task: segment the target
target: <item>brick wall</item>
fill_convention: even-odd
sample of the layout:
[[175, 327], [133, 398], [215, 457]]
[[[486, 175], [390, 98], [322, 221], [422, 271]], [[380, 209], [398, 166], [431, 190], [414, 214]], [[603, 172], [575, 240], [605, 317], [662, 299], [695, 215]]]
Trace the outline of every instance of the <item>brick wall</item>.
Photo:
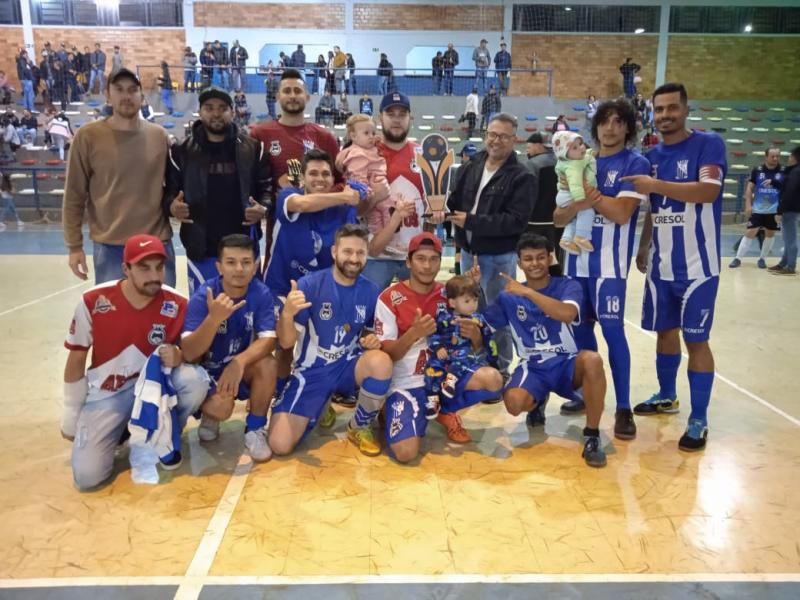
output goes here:
[[0, 70], [3, 70], [9, 77], [12, 85], [17, 91], [21, 91], [21, 87], [17, 77], [16, 58], [20, 48], [24, 46], [23, 27], [0, 27]]
[[[531, 56], [536, 53], [539, 68], [553, 68], [553, 96], [559, 98], [584, 98], [591, 93], [600, 98], [611, 98], [622, 94], [622, 78], [618, 68], [628, 55], [643, 68], [640, 73], [643, 81], [637, 88], [646, 95], [654, 89], [657, 53], [657, 36], [609, 35], [596, 36], [584, 35], [525, 35], [513, 34], [512, 63], [514, 68], [531, 68]], [[511, 95], [547, 95], [547, 76], [543, 73], [534, 74], [519, 74], [513, 76], [510, 91]]]
[[214, 2], [194, 2], [194, 23], [196, 27], [232, 27], [298, 29], [340, 30], [345, 28], [345, 5], [332, 3], [303, 4]]
[[669, 40], [666, 80], [671, 81], [680, 81], [686, 85], [690, 98], [723, 99], [779, 100], [800, 98], [800, 60], [798, 56], [800, 45], [796, 37], [776, 38], [737, 36], [673, 36]]
[[[95, 43], [100, 43], [107, 56], [107, 72], [110, 68], [113, 45], [119, 45], [124, 59], [124, 66], [135, 70], [137, 65], [157, 65], [164, 59], [171, 65], [181, 65], [183, 53], [186, 44], [185, 29], [178, 28], [34, 28], [35, 47], [40, 52], [46, 41], [50, 41], [54, 48], [58, 48], [61, 41], [67, 41], [68, 48], [73, 43], [81, 50], [88, 45], [92, 51]], [[141, 71], [143, 87], [150, 89], [155, 88], [155, 79], [160, 71], [156, 68]], [[181, 80], [181, 73], [172, 68], [173, 79]]]
[[504, 14], [503, 6], [473, 5], [446, 5], [442, 6], [409, 4], [357, 4], [353, 8], [353, 26], [355, 30], [451, 30], [485, 32], [490, 31], [502, 31]]

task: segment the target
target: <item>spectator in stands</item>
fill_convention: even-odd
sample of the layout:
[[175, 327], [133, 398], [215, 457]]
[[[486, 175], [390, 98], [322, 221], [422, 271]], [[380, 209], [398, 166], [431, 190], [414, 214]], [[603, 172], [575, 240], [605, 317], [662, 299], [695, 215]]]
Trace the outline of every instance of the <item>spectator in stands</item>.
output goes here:
[[55, 52], [55, 57], [63, 63], [67, 63], [68, 53], [66, 47], [66, 43], [62, 41], [60, 44], [59, 50]]
[[21, 119], [19, 131], [21, 138], [23, 142], [31, 145], [35, 145], [38, 131], [38, 119], [28, 109], [24, 109], [23, 114], [23, 118]]
[[641, 93], [637, 93], [633, 101], [633, 103], [636, 113], [637, 122], [641, 127], [641, 129], [645, 129], [649, 121], [648, 112], [648, 107], [646, 101]]
[[13, 195], [14, 187], [10, 175], [3, 172], [0, 176], [0, 198], [2, 198], [3, 204], [2, 214], [0, 212], [0, 232], [5, 231], [7, 227], [4, 222], [10, 217], [16, 221], [17, 226], [17, 230], [24, 230], [24, 224], [18, 212], [14, 200]]
[[65, 66], [60, 60], [55, 59], [52, 69], [52, 80], [51, 97], [53, 103], [59, 103], [62, 111], [65, 111], [68, 103], [67, 96], [67, 74]]
[[778, 214], [781, 218], [781, 226], [784, 243], [784, 248], [782, 257], [778, 264], [768, 269], [771, 273], [779, 275], [795, 275], [798, 250], [797, 238], [798, 234], [798, 223], [800, 219], [800, 169], [797, 165], [800, 161], [800, 146], [796, 146], [790, 154], [784, 174], [785, 178], [780, 194]]
[[239, 44], [238, 38], [234, 42], [230, 52], [229, 57], [232, 73], [232, 84], [234, 89], [239, 90], [246, 90], [246, 63], [249, 57], [247, 50]]
[[643, 153], [651, 149], [660, 143], [660, 140], [658, 136], [655, 132], [653, 125], [648, 124], [647, 128], [646, 133], [643, 137], [641, 144], [642, 150]]
[[68, 144], [70, 144], [73, 138], [73, 134], [70, 123], [64, 111], [58, 113], [55, 117], [48, 122], [47, 126], [47, 130], [53, 143], [55, 144], [58, 150], [60, 160], [64, 162], [65, 154], [65, 150]]
[[[245, 93], [241, 90], [237, 90], [233, 99], [234, 105], [234, 123], [241, 129], [245, 131], [250, 121], [252, 113], [252, 110], [247, 101]], [[273, 102], [273, 112], [274, 110], [274, 100]]]
[[393, 64], [388, 60], [388, 56], [384, 53], [381, 53], [380, 60], [377, 71], [379, 95], [386, 95], [389, 90], [389, 82], [393, 75]]
[[11, 106], [7, 106], [4, 115], [11, 122], [15, 128], [20, 128], [20, 121], [16, 114], [14, 110]]
[[41, 54], [42, 58], [38, 68], [39, 72], [39, 79], [42, 84], [41, 91], [43, 104], [47, 105], [53, 102], [52, 91], [54, 85], [53, 72], [53, 66], [54, 62], [52, 56], [48, 54], [47, 50], [43, 50]]
[[76, 80], [80, 95], [86, 94], [86, 85], [88, 81], [84, 76], [85, 70], [85, 58], [83, 53], [74, 45], [72, 48], [72, 54], [74, 58], [73, 64]]
[[189, 45], [185, 49], [183, 60], [184, 72], [184, 92], [195, 91], [196, 83], [196, 66], [198, 62], [198, 58]]
[[2, 151], [0, 154], [0, 161], [7, 163], [16, 161], [16, 151], [21, 145], [21, 141], [17, 130], [11, 118], [4, 114], [0, 119], [0, 131], [2, 143]]
[[162, 60], [160, 64], [161, 69], [161, 73], [158, 78], [158, 84], [161, 90], [161, 100], [167, 114], [170, 115], [173, 113], [173, 85], [169, 69], [168, 63]]
[[279, 75], [283, 70], [287, 68], [291, 68], [291, 58], [282, 51], [279, 54], [279, 59], [277, 67]]
[[290, 66], [298, 70], [303, 74], [305, 73], [306, 63], [306, 57], [303, 48], [303, 44], [298, 44], [296, 50], [292, 53], [291, 58], [291, 64]]
[[569, 125], [567, 124], [565, 115], [562, 114], [557, 117], [551, 128], [551, 133], [555, 133], [559, 131], [569, 131], [570, 129]]
[[[556, 208], [555, 200], [557, 193], [558, 178], [555, 171], [556, 159], [555, 155], [543, 134], [539, 132], [534, 132], [527, 138], [527, 160], [523, 164], [534, 177], [534, 189], [532, 209], [525, 232], [545, 236], [557, 249], [562, 230], [553, 225], [553, 214]], [[561, 266], [557, 264], [550, 267], [550, 274], [556, 276], [561, 275]]]
[[486, 94], [486, 80], [488, 69], [491, 63], [491, 55], [487, 45], [488, 41], [482, 38], [479, 46], [475, 48], [472, 55], [472, 59], [475, 65], [475, 85], [481, 94]]
[[175, 287], [175, 266], [171, 226], [162, 209], [162, 196], [168, 150], [168, 135], [162, 127], [139, 119], [139, 111], [143, 94], [141, 84], [135, 73], [124, 68], [108, 79], [107, 96], [114, 113], [110, 117], [83, 125], [74, 137], [69, 155], [62, 212], [65, 243], [69, 251], [69, 267], [79, 279], [89, 279], [81, 229], [84, 216], [88, 215], [89, 231], [94, 247], [95, 283], [110, 281], [122, 278], [122, 254], [125, 241], [132, 235], [142, 233], [154, 235], [163, 241], [169, 256], [166, 266], [166, 284]]
[[348, 98], [347, 94], [342, 93], [339, 100], [339, 104], [334, 121], [334, 123], [338, 125], [345, 124], [348, 118], [352, 115], [352, 111], [350, 110]]
[[587, 102], [585, 114], [585, 119], [584, 128], [586, 135], [587, 139], [591, 136], [591, 126], [592, 120], [597, 111], [599, 104], [594, 95], [590, 94], [587, 98]]
[[356, 65], [354, 59], [350, 53], [346, 53], [347, 61], [347, 74], [345, 90], [350, 90], [348, 93], [357, 94], [356, 70]]
[[471, 93], [467, 95], [466, 100], [465, 109], [461, 120], [466, 120], [467, 124], [467, 139], [471, 138], [473, 135], [476, 123], [477, 115], [479, 112], [479, 99], [477, 91], [477, 87], [473, 87]]
[[641, 68], [638, 64], [631, 62], [632, 60], [629, 56], [619, 68], [619, 70], [623, 78], [623, 86], [624, 94], [627, 98], [632, 99], [636, 96], [636, 86], [634, 80], [635, 75], [639, 72]]
[[318, 124], [333, 124], [337, 109], [335, 99], [326, 88], [324, 95], [320, 99], [317, 107], [315, 110], [315, 122]]
[[111, 57], [111, 70], [109, 74], [109, 79], [113, 77], [117, 73], [124, 67], [123, 60], [123, 56], [119, 46], [115, 45], [113, 49], [114, 51]]
[[[458, 177], [464, 172], [461, 167], [468, 163], [478, 152], [476, 144], [471, 143], [466, 143], [458, 154], [461, 160], [459, 168], [455, 173], [455, 177], [451, 177], [450, 187], [449, 192], [455, 189]], [[457, 275], [461, 275], [461, 249], [457, 242], [454, 242], [454, 267], [449, 271]], [[447, 241], [454, 241], [453, 228], [453, 223], [448, 220], [443, 223]]]
[[228, 93], [220, 88], [212, 87], [200, 93], [199, 119], [193, 124], [190, 135], [180, 144], [170, 148], [163, 205], [170, 215], [181, 221], [180, 238], [187, 253], [189, 288], [191, 293], [207, 280], [218, 275], [215, 264], [220, 240], [229, 234], [244, 234], [254, 239], [257, 259], [262, 221], [271, 203], [271, 180], [270, 159], [261, 142], [252, 138], [234, 124], [234, 103]]
[[315, 94], [319, 93], [321, 89], [324, 90], [325, 85], [320, 85], [320, 80], [326, 79], [326, 70], [327, 64], [324, 55], [320, 54], [312, 70], [313, 74], [313, 82], [311, 88], [310, 94]]
[[347, 68], [347, 55], [343, 52], [339, 46], [334, 46], [334, 57], [333, 62], [336, 93], [347, 93], [345, 80]]
[[510, 53], [506, 50], [507, 46], [505, 42], [501, 40], [500, 49], [495, 55], [494, 60], [495, 69], [498, 77], [499, 85], [499, 95], [508, 95], [509, 81], [509, 71], [512, 65], [512, 59]]
[[212, 85], [214, 69], [216, 62], [214, 51], [211, 42], [206, 42], [205, 46], [199, 58], [201, 66], [201, 90], [206, 88]]
[[442, 51], [437, 51], [436, 55], [432, 59], [432, 74], [433, 94], [438, 96], [441, 92], [441, 89], [444, 72], [444, 60]]
[[22, 102], [23, 106], [28, 110], [33, 111], [35, 94], [34, 89], [33, 64], [28, 56], [27, 50], [21, 50], [16, 60], [17, 64], [17, 74], [22, 86], [23, 97]]
[[359, 101], [359, 113], [364, 114], [371, 116], [373, 115], [374, 108], [373, 107], [373, 101], [365, 91], [361, 98]]
[[229, 70], [230, 60], [228, 52], [219, 40], [215, 40], [214, 44], [212, 48], [214, 57], [215, 73], [217, 77], [217, 84], [228, 91], [230, 88], [230, 72]]
[[276, 110], [276, 104], [279, 87], [279, 81], [272, 69], [269, 69], [265, 83], [266, 101], [269, 117], [274, 120], [277, 119]]
[[10, 84], [7, 76], [4, 71], [0, 70], [0, 104], [7, 105], [11, 103], [11, 95], [15, 90]]
[[459, 57], [458, 53], [454, 48], [454, 44], [450, 42], [443, 56], [444, 62], [444, 94], [452, 96], [453, 94], [454, 72], [459, 63]]
[[481, 119], [480, 128], [481, 132], [484, 132], [488, 123], [496, 113], [501, 112], [501, 100], [493, 83], [492, 84], [487, 95], [483, 99], [481, 105]]
[[89, 46], [85, 46], [82, 55], [81, 70], [83, 79], [82, 84], [84, 93], [91, 93], [89, 88], [92, 66], [92, 55]]
[[[98, 83], [98, 93], [102, 93], [105, 88], [104, 81], [106, 62], [106, 54], [102, 51], [100, 43], [95, 43], [95, 49], [91, 54], [90, 63], [91, 69], [88, 92], [90, 95], [94, 93], [94, 86], [96, 80]], [[44, 77], [44, 73], [42, 73], [42, 77]]]
[[140, 114], [141, 118], [147, 121], [151, 122], [155, 122], [155, 117], [151, 108], [145, 96], [143, 96], [140, 106]]
[[64, 62], [66, 73], [67, 86], [70, 92], [69, 101], [73, 103], [81, 101], [81, 91], [78, 82], [79, 71], [80, 67], [74, 53], [68, 51], [66, 63]]
[[[506, 285], [500, 273], [515, 274], [517, 264], [516, 245], [527, 224], [533, 207], [534, 183], [533, 177], [517, 159], [514, 150], [517, 127], [517, 119], [506, 113], [497, 113], [489, 124], [485, 140], [486, 148], [458, 170], [465, 170], [458, 178], [457, 184], [447, 203], [450, 213], [447, 218], [455, 225], [455, 238], [461, 249], [461, 273], [467, 273], [476, 260], [480, 268], [481, 282], [487, 301], [491, 305]], [[497, 331], [498, 363], [501, 373], [507, 376], [513, 353], [510, 336], [506, 328]]]
[[325, 90], [329, 91], [332, 96], [334, 94], [336, 89], [335, 84], [335, 75], [334, 60], [335, 56], [333, 51], [328, 51], [327, 57], [326, 72], [326, 81]]

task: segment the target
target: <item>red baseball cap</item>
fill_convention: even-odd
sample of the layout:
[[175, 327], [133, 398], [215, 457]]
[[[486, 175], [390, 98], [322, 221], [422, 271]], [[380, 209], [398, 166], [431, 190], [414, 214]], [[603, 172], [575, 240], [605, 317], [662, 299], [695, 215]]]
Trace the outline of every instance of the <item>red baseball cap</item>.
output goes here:
[[129, 238], [125, 244], [123, 256], [123, 262], [130, 264], [135, 264], [148, 257], [153, 256], [160, 256], [166, 259], [167, 255], [165, 248], [161, 240], [151, 235], [143, 234], [138, 234]]
[[422, 246], [431, 247], [438, 253], [441, 255], [443, 250], [441, 240], [437, 236], [430, 232], [422, 232], [413, 237], [409, 242], [408, 251], [410, 257], [415, 251], [419, 250]]

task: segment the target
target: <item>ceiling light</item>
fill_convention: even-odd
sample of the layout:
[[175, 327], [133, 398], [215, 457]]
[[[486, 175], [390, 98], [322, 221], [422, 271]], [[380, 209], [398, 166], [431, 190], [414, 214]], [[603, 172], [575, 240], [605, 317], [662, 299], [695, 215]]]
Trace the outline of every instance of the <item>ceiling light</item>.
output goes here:
[[641, 34], [645, 32], [645, 29], [643, 28], [638, 28], [633, 32], [636, 34]]
[[572, 8], [568, 6], [566, 8], [565, 6], [565, 11], [572, 11]]
[[747, 24], [746, 26], [745, 24], [744, 31], [746, 33], [748, 33], [752, 32], [752, 26], [751, 24]]

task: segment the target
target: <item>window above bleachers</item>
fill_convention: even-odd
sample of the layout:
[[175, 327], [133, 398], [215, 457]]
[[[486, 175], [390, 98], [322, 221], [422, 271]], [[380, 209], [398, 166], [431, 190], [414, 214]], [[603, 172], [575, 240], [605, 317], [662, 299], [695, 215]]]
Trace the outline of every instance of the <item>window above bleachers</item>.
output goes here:
[[[119, 27], [179, 27], [183, 25], [182, 0], [31, 0], [31, 18], [34, 25], [114, 26]], [[7, 0], [0, 0], [0, 4]]]
[[660, 10], [659, 6], [599, 5], [580, 5], [566, 6], [562, 4], [514, 4], [513, 30], [520, 32], [579, 32], [602, 33], [632, 33], [639, 29], [652, 33], [658, 33]]
[[0, 24], [7, 25], [14, 25], [22, 23], [20, 0], [0, 0]]
[[800, 7], [774, 7], [718, 6], [696, 6], [672, 6], [670, 16], [670, 33], [726, 34], [740, 34], [744, 33], [761, 34], [800, 34]]

